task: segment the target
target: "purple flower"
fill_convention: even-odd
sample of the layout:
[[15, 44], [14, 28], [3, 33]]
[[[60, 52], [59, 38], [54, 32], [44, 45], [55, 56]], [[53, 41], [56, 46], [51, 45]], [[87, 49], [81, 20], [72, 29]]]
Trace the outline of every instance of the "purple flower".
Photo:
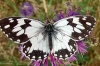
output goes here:
[[42, 62], [41, 60], [37, 60], [36, 62], [35, 60], [34, 66], [40, 66]]
[[[18, 48], [21, 53], [22, 51], [22, 47], [23, 48], [21, 44], [19, 44]], [[24, 60], [23, 59], [25, 56], [22, 52], [21, 54], [20, 60]]]
[[55, 58], [50, 52], [50, 55], [49, 55], [52, 66], [57, 66], [57, 61], [59, 64], [63, 64], [61, 65], [66, 66], [66, 64], [61, 60], [57, 58]]
[[56, 13], [55, 18], [53, 18], [54, 23], [55, 22], [66, 17], [64, 15], [62, 12], [62, 10], [60, 10], [60, 13]]
[[54, 18], [53, 19], [54, 22], [56, 22], [61, 19], [65, 18], [70, 16], [79, 15], [79, 7], [76, 7], [74, 10], [72, 5], [69, 1], [67, 4], [68, 9], [66, 11], [66, 17], [65, 16], [62, 10], [61, 10], [57, 13], [56, 14]]
[[77, 52], [80, 53], [86, 53], [87, 51], [86, 49], [85, 51], [86, 45], [81, 41], [76, 41], [78, 47], [77, 48]]
[[66, 66], [66, 65], [62, 60], [58, 59], [56, 59], [56, 63], [57, 61], [58, 63], [64, 65], [62, 66]]
[[22, 51], [22, 45], [20, 43], [18, 46], [19, 51]]
[[77, 15], [79, 15], [77, 8], [75, 11], [69, 8], [68, 10], [67, 8], [66, 15], [67, 17]]
[[66, 11], [67, 18], [69, 16], [73, 16], [74, 12], [73, 10], [69, 9]]
[[75, 55], [73, 55], [67, 59], [68, 64], [70, 62], [71, 62], [78, 59], [75, 58]]
[[48, 66], [48, 57], [44, 60], [44, 64], [42, 65], [47, 66]]
[[34, 60], [32, 60], [29, 66], [34, 66], [34, 65], [36, 61]]
[[20, 14], [25, 17], [32, 15], [33, 11], [33, 7], [30, 2], [25, 2], [21, 4], [20, 7]]
[[52, 66], [58, 66], [56, 64], [56, 60], [50, 52], [50, 59]]
[[72, 5], [69, 1], [67, 4], [68, 9], [66, 11], [66, 15], [67, 17], [75, 15], [79, 15], [78, 10], [79, 12], [79, 7], [76, 7], [74, 10]]

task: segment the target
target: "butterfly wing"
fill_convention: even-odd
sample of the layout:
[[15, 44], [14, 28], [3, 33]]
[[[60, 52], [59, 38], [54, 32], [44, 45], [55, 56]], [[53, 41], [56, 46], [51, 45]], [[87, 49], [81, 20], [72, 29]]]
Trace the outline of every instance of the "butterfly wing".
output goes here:
[[88, 36], [93, 28], [95, 24], [95, 20], [96, 21], [92, 16], [88, 16], [76, 15], [78, 16], [73, 16], [66, 18], [62, 19], [58, 21], [53, 24], [54, 25], [54, 29], [55, 33], [54, 31], [52, 39], [54, 40], [53, 43], [53, 47], [52, 52], [54, 55], [56, 57], [60, 59], [66, 59], [72, 55], [75, 54], [76, 50], [77, 52], [77, 46], [75, 42], [75, 41], [82, 40]]
[[7, 37], [14, 41], [14, 42], [18, 44], [22, 44], [23, 45], [23, 49], [22, 54], [23, 52], [26, 56], [27, 57], [32, 60], [35, 59], [33, 60], [43, 59], [48, 56], [46, 55], [49, 53], [48, 44], [47, 46], [48, 42], [48, 37], [49, 36], [45, 35], [44, 30], [44, 26], [45, 24], [38, 20], [28, 19], [29, 18], [14, 17], [8, 17], [10, 18], [5, 18], [1, 20], [0, 21], [0, 25], [1, 29], [3, 32], [4, 33], [5, 33]]

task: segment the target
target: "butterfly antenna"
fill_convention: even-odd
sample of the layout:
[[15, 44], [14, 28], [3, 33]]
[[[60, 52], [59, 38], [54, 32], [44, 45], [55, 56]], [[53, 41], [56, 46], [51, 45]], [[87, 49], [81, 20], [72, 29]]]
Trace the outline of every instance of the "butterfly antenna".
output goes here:
[[50, 22], [48, 18], [46, 18], [46, 24], [49, 24]]

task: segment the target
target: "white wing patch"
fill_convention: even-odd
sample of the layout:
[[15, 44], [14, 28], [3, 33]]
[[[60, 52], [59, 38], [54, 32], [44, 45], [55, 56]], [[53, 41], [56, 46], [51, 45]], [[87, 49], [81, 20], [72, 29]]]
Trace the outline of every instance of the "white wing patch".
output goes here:
[[[44, 52], [49, 53], [51, 51], [49, 50], [49, 46], [48, 46], [48, 37], [45, 38], [45, 40], [43, 39], [43, 35], [40, 36], [37, 36], [37, 37], [32, 37], [31, 39], [29, 39], [32, 44], [32, 45], [29, 51], [30, 54], [33, 50], [40, 50]], [[40, 41], [39, 43], [38, 41]], [[39, 38], [39, 39], [38, 39]], [[41, 39], [40, 38], [41, 38]], [[40, 39], [40, 40], [39, 40]]]
[[90, 26], [91, 26], [91, 23], [87, 22], [85, 23]]
[[10, 23], [14, 22], [13, 18], [9, 18]]
[[55, 29], [56, 28], [62, 32], [67, 35], [70, 36], [71, 36], [71, 35], [73, 31], [73, 27], [69, 25], [65, 25], [67, 26], [59, 27], [57, 28], [55, 25]]
[[41, 21], [40, 24], [38, 24], [38, 20], [33, 20], [35, 21], [32, 20], [29, 24], [34, 27], [38, 27], [39, 28], [43, 27], [43, 23]]
[[[68, 24], [68, 21], [64, 20], [66, 19], [63, 19], [59, 20], [59, 21], [54, 23], [55, 26], [56, 24], [56, 28], [58, 26], [61, 27], [59, 26], [64, 26]], [[60, 21], [61, 21], [61, 22], [60, 23]]]
[[4, 28], [6, 29], [10, 27], [10, 25], [6, 25]]
[[14, 28], [19, 27], [25, 24], [25, 23], [24, 19], [17, 19], [18, 23]]
[[86, 20], [87, 16], [86, 18], [85, 16], [81, 19]]
[[24, 34], [24, 30], [23, 29], [19, 31], [16, 35], [17, 36]]
[[81, 29], [86, 29], [81, 25], [77, 25], [76, 28]]
[[79, 18], [78, 17], [74, 17], [73, 19], [73, 23], [80, 25], [83, 25], [79, 22]]
[[16, 28], [11, 31], [13, 32], [17, 32], [23, 29], [20, 27], [16, 27]]
[[78, 28], [74, 28], [74, 31], [78, 33], [82, 33], [81, 32]]
[[53, 42], [53, 48], [51, 52], [54, 53], [58, 51], [59, 50], [64, 49], [68, 49], [68, 51], [71, 51], [70, 46], [69, 47], [68, 43], [71, 38], [67, 36], [61, 36], [64, 38], [62, 39], [57, 35], [61, 35], [59, 34], [57, 34], [56, 37], [52, 36], [52, 41], [53, 39], [52, 44]]

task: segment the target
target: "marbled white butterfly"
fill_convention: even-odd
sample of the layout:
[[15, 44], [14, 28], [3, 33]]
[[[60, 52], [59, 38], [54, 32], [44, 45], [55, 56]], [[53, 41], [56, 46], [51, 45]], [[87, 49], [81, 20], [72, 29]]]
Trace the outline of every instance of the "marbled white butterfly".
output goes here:
[[75, 41], [82, 40], [88, 36], [93, 28], [95, 24], [96, 20], [91, 16], [76, 15], [78, 16], [73, 16], [65, 18], [62, 19], [58, 21], [53, 24], [45, 24], [42, 22], [38, 20], [26, 18], [20, 17], [11, 17], [5, 18], [1, 20], [0, 21], [0, 25], [1, 29], [6, 36], [13, 41], [18, 44], [22, 44], [23, 45], [23, 49], [22, 53], [24, 53], [26, 57], [27, 57], [32, 60], [37, 60], [42, 59], [42, 60], [47, 57], [49, 53], [52, 53], [54, 57], [61, 59], [66, 59], [76, 53], [77, 49], [77, 45], [76, 45]]

